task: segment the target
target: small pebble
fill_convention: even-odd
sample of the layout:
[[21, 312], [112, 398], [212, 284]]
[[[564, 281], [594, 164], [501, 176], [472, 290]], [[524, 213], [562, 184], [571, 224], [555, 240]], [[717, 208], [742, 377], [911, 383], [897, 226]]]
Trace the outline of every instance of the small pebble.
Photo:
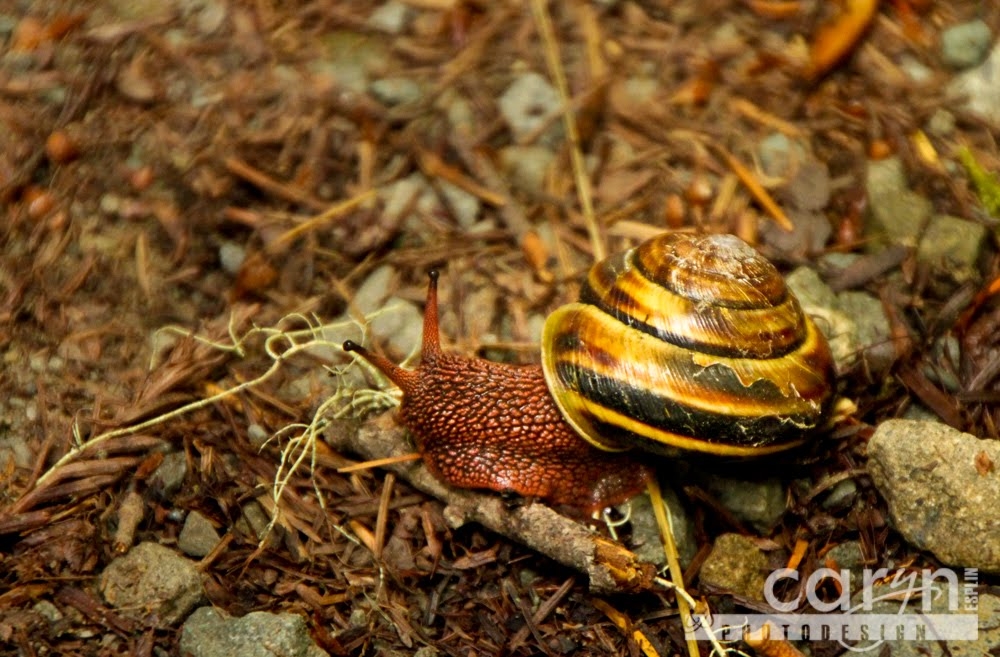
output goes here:
[[269, 432], [260, 425], [256, 423], [252, 423], [247, 430], [248, 438], [252, 446], [260, 449], [270, 437]]
[[178, 491], [187, 475], [187, 464], [185, 452], [179, 451], [166, 454], [163, 460], [151, 476], [149, 480], [149, 486], [160, 494], [164, 498], [168, 498]]
[[385, 305], [370, 321], [370, 327], [372, 335], [385, 344], [393, 352], [405, 357], [418, 351], [422, 335], [422, 312], [414, 303], [394, 296], [386, 300]]
[[932, 115], [927, 123], [926, 129], [930, 134], [938, 136], [946, 136], [950, 135], [954, 132], [956, 124], [956, 118], [954, 114], [943, 108], [939, 108]]
[[983, 61], [993, 40], [993, 36], [988, 25], [980, 18], [945, 29], [941, 34], [942, 59], [950, 66], [956, 69], [966, 69], [977, 65]]
[[237, 520], [236, 527], [242, 531], [252, 534], [257, 540], [266, 540], [268, 546], [274, 546], [279, 540], [280, 533], [278, 525], [269, 530], [270, 518], [257, 501], [251, 500], [242, 506], [242, 516]]
[[736, 517], [753, 526], [755, 530], [765, 535], [771, 533], [782, 517], [786, 508], [786, 494], [784, 484], [778, 478], [770, 478], [755, 480], [740, 479], [714, 474], [706, 478], [704, 484], [717, 499], [721, 505], [730, 511]]
[[500, 165], [516, 189], [532, 194], [539, 194], [543, 191], [548, 170], [555, 157], [553, 151], [541, 146], [526, 146], [512, 145], [501, 149], [499, 155]]
[[978, 274], [977, 266], [989, 232], [983, 224], [958, 217], [942, 214], [935, 214], [928, 222], [921, 238], [917, 252], [917, 259], [948, 274], [959, 283], [974, 279]]
[[358, 628], [359, 627], [366, 627], [368, 620], [368, 612], [359, 608], [354, 608], [351, 612], [349, 618], [349, 623], [350, 627]]
[[405, 3], [395, 0], [391, 0], [376, 8], [368, 18], [367, 23], [372, 28], [392, 34], [400, 34], [404, 29], [411, 15], [412, 11]]
[[222, 26], [228, 15], [228, 8], [227, 3], [217, 0], [202, 0], [199, 2], [189, 2], [184, 4], [195, 7], [195, 17], [194, 24], [201, 35], [205, 36], [209, 36], [217, 32]]
[[219, 247], [219, 260], [222, 267], [226, 272], [232, 275], [238, 274], [242, 266], [246, 256], [246, 251], [242, 246], [233, 242], [228, 241], [222, 243]]
[[421, 97], [421, 89], [418, 83], [411, 79], [402, 77], [381, 78], [372, 82], [370, 86], [371, 93], [379, 100], [389, 106], [406, 104], [418, 101]]
[[364, 315], [368, 315], [382, 308], [386, 299], [394, 288], [395, 271], [391, 265], [383, 264], [371, 271], [355, 292], [352, 302], [357, 311]]
[[934, 74], [935, 72], [918, 59], [909, 54], [905, 54], [900, 57], [900, 68], [910, 80], [918, 84], [927, 82]]
[[951, 333], [938, 337], [933, 344], [931, 352], [932, 359], [924, 364], [923, 369], [924, 374], [932, 381], [938, 383], [947, 390], [953, 393], [961, 391], [961, 384], [956, 374], [958, 370], [961, 357], [961, 348], [958, 338]]
[[155, 176], [152, 166], [146, 165], [131, 172], [128, 177], [129, 184], [137, 191], [141, 191], [147, 189], [153, 181]]
[[118, 215], [122, 205], [122, 201], [121, 197], [113, 193], [107, 193], [102, 195], [99, 201], [99, 208], [104, 215], [114, 216]]
[[637, 105], [655, 100], [656, 96], [661, 90], [661, 85], [658, 79], [654, 76], [632, 76], [627, 79], [623, 85], [623, 89], [630, 102], [634, 102]]
[[836, 484], [826, 495], [822, 503], [823, 508], [827, 510], [838, 510], [848, 508], [855, 500], [857, 493], [857, 483], [852, 479], [846, 479]]
[[52, 194], [36, 186], [32, 186], [24, 193], [24, 199], [27, 203], [28, 207], [28, 216], [34, 219], [40, 219], [49, 213], [55, 206], [55, 199]]
[[959, 107], [972, 111], [988, 121], [994, 129], [1000, 129], [1000, 84], [996, 84], [1000, 76], [1000, 44], [997, 44], [982, 64], [964, 71], [952, 79], [947, 88], [948, 94], [963, 99], [959, 101]]
[[125, 555], [117, 558], [108, 565], [101, 574], [99, 586], [104, 599], [124, 616], [140, 621], [145, 621], [153, 618], [166, 627], [180, 622], [204, 597], [201, 575], [193, 561], [158, 543], [144, 542], [134, 547]]
[[[513, 134], [515, 141], [522, 141], [533, 135], [560, 106], [558, 94], [546, 78], [535, 72], [528, 72], [521, 75], [504, 91], [499, 100], [501, 115]], [[557, 138], [556, 130], [561, 130], [561, 124], [554, 120], [547, 128], [546, 141]]]
[[783, 133], [774, 132], [762, 139], [758, 146], [758, 154], [760, 158], [761, 167], [766, 176], [782, 178], [790, 177], [794, 170], [807, 158], [807, 152], [800, 141], [793, 141]]
[[218, 533], [211, 521], [196, 511], [192, 511], [187, 517], [178, 538], [178, 548], [186, 554], [193, 557], [201, 558], [211, 553], [220, 540]]
[[[0, 437], [0, 472], [8, 471], [9, 465], [12, 462], [17, 468], [29, 469], [35, 464], [36, 456], [23, 438], [11, 436], [7, 438]], [[6, 414], [9, 413], [5, 408]]]
[[882, 248], [884, 244], [901, 244], [915, 246], [922, 230], [933, 210], [931, 202], [923, 196], [910, 190], [903, 163], [899, 157], [890, 157], [886, 159], [868, 162], [866, 176], [866, 190], [870, 209], [869, 234], [876, 239], [869, 240], [869, 249], [874, 250]]
[[417, 205], [418, 214], [422, 213], [425, 216], [452, 215], [459, 226], [468, 229], [472, 227], [475, 223], [481, 208], [480, 199], [453, 184], [443, 180], [439, 180], [437, 186], [444, 198], [443, 200], [437, 193], [431, 191], [422, 195]]
[[50, 160], [56, 164], [65, 164], [74, 160], [80, 155], [80, 149], [75, 140], [62, 130], [55, 130], [45, 141], [45, 154], [48, 155]]
[[767, 557], [749, 537], [736, 534], [723, 534], [717, 537], [712, 549], [701, 568], [699, 576], [702, 584], [739, 595], [752, 600], [764, 600], [765, 573], [769, 572]]
[[46, 600], [41, 600], [31, 607], [37, 613], [38, 613], [51, 623], [55, 623], [63, 619], [64, 616], [60, 610], [52, 603]]
[[828, 551], [825, 556], [836, 564], [838, 568], [857, 569], [865, 566], [865, 560], [860, 541], [845, 541], [837, 545]]
[[29, 356], [29, 362], [28, 362], [30, 370], [35, 373], [42, 373], [45, 369], [47, 360], [44, 354], [36, 352]]

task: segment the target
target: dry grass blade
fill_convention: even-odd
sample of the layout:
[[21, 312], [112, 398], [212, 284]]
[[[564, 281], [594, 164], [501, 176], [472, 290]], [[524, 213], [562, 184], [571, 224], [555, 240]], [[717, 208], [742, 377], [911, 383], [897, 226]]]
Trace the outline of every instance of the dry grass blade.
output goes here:
[[750, 193], [784, 231], [792, 231], [795, 227], [784, 211], [761, 184], [750, 170], [731, 154], [721, 147], [716, 145], [716, 149], [733, 172], [740, 180]]
[[535, 640], [537, 646], [543, 650], [546, 655], [552, 655], [538, 628], [530, 607], [523, 599], [516, 589], [513, 583], [508, 579], [504, 579], [503, 584], [504, 591], [510, 599], [514, 601], [524, 620], [527, 628]]
[[106, 626], [123, 635], [133, 634], [138, 628], [137, 623], [105, 607], [91, 594], [78, 588], [66, 586], [56, 594], [56, 600], [72, 607], [88, 618], [102, 625]]
[[[83, 460], [68, 464], [58, 470], [46, 483], [50, 485], [69, 479], [80, 479], [92, 476], [121, 473], [133, 467], [139, 463], [140, 459], [136, 457], [112, 457], [108, 458], [100, 458], [93, 460]], [[162, 440], [156, 443], [161, 444]]]
[[420, 167], [424, 174], [432, 179], [438, 177], [449, 182], [495, 207], [501, 207], [505, 205], [507, 200], [503, 194], [495, 192], [465, 175], [454, 167], [450, 166], [434, 153], [421, 149], [418, 153], [418, 159]]
[[76, 449], [70, 451], [61, 458], [45, 473], [35, 481], [34, 486], [12, 507], [15, 512], [26, 510], [43, 499], [54, 500], [52, 490], [62, 488], [51, 486], [54, 483], [71, 478], [80, 478], [96, 474], [107, 473], [123, 474], [142, 461], [142, 457], [129, 457], [107, 458], [111, 455], [123, 452], [145, 452], [152, 448], [163, 444], [162, 439], [147, 435], [131, 435], [112, 432], [105, 440], [92, 439]]
[[278, 197], [294, 203], [299, 203], [306, 206], [315, 211], [320, 212], [324, 211], [328, 205], [297, 186], [279, 182], [262, 171], [235, 157], [230, 157], [225, 160], [225, 166], [230, 173]]
[[35, 584], [19, 585], [14, 587], [0, 595], [0, 609], [8, 609], [25, 602], [29, 602], [38, 600], [40, 596], [50, 591], [52, 587], [51, 583]]
[[[541, 624], [556, 608], [573, 586], [575, 578], [567, 578], [552, 595], [540, 604], [534, 613], [531, 618], [531, 622], [535, 625]], [[518, 647], [522, 645], [527, 637], [532, 632], [530, 627], [527, 625], [519, 630], [511, 639], [509, 644], [509, 648], [512, 653], [516, 652]]]
[[485, 54], [496, 36], [509, 26], [508, 19], [520, 11], [518, 3], [512, 3], [490, 14], [488, 19], [475, 33], [471, 34], [464, 49], [448, 61], [442, 68], [436, 84], [437, 89], [442, 90], [450, 88], [457, 78], [476, 66]]
[[899, 368], [898, 375], [902, 383], [929, 408], [935, 412], [941, 420], [957, 430], [963, 430], [964, 423], [961, 412], [954, 397], [943, 391], [933, 384], [924, 373], [911, 365], [907, 364]]
[[396, 479], [394, 474], [390, 472], [385, 477], [383, 483], [376, 520], [376, 526], [374, 538], [374, 553], [376, 560], [381, 560], [387, 531], [389, 510]]
[[[626, 615], [619, 611], [603, 600], [597, 599], [592, 601], [596, 608], [604, 613], [615, 625], [621, 632], [628, 635], [638, 646], [641, 652], [648, 657], [659, 657], [659, 654], [651, 643], [642, 631], [635, 628], [630, 620]], [[697, 657], [698, 653], [694, 652], [692, 657]]]
[[538, 30], [542, 37], [549, 71], [554, 81], [563, 106], [563, 117], [570, 153], [577, 193], [590, 240], [594, 260], [603, 260], [606, 254], [602, 233], [594, 212], [590, 180], [586, 170], [578, 127], [572, 109], [571, 99], [559, 52], [558, 42], [548, 12], [545, 0], [531, 0], [531, 6]]
[[326, 208], [321, 212], [283, 234], [269, 246], [269, 250], [275, 250], [285, 246], [301, 236], [345, 215], [354, 210], [374, 200], [377, 195], [376, 190], [367, 190], [351, 198]]
[[729, 101], [730, 108], [735, 112], [762, 125], [776, 129], [790, 138], [798, 139], [803, 137], [803, 132], [798, 126], [771, 113], [767, 112], [748, 100], [741, 98], [734, 98]]
[[802, 539], [796, 541], [793, 551], [786, 564], [786, 569], [796, 570], [798, 569], [806, 555], [809, 546], [809, 542]]
[[692, 609], [684, 588], [683, 570], [681, 567], [666, 504], [662, 497], [656, 477], [651, 477], [648, 484], [651, 500], [661, 537], [672, 582], [677, 592], [676, 600], [685, 634], [685, 638], [689, 654], [693, 657], [698, 657], [699, 651], [693, 632], [695, 626], [692, 616]]
[[394, 464], [418, 461], [422, 458], [419, 453], [412, 453], [394, 457], [390, 457], [382, 459], [375, 459], [353, 464], [348, 466], [337, 468], [337, 473], [349, 473], [383, 467]]
[[[99, 492], [119, 480], [128, 473], [128, 468], [111, 474], [97, 475], [78, 479], [62, 484], [35, 489], [18, 501], [16, 510], [27, 509], [39, 504], [49, 502], [63, 498], [76, 496], [83, 497]], [[130, 467], [134, 467], [142, 460], [137, 458], [132, 460]]]
[[48, 510], [33, 511], [20, 513], [0, 513], [0, 536], [19, 533], [48, 524], [51, 520], [52, 516], [52, 512]]
[[780, 20], [793, 18], [803, 10], [803, 3], [799, 0], [747, 0], [747, 4], [753, 12], [763, 17], [775, 20]]

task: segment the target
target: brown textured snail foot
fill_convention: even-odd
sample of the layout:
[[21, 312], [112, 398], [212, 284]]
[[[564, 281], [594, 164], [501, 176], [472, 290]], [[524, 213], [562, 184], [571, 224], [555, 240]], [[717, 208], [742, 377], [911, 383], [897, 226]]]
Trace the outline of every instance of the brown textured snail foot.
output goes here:
[[[584, 525], [540, 503], [528, 503], [513, 507], [499, 495], [452, 488], [441, 483], [419, 462], [409, 462], [386, 467], [417, 488], [447, 504], [443, 514], [452, 527], [474, 522], [551, 558], [588, 576], [591, 590], [596, 593], [634, 592], [653, 588], [653, 579], [656, 574], [655, 566], [642, 561], [623, 546], [596, 533]], [[379, 459], [411, 453], [413, 448], [406, 431], [395, 422], [391, 412], [366, 421], [354, 432], [329, 432], [324, 438], [335, 450], [351, 453], [368, 460]]]

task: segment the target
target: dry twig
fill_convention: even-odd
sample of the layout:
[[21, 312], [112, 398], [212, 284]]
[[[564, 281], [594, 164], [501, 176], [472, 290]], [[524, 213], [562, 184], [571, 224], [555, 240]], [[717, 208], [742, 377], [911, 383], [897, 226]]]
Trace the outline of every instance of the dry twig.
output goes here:
[[[498, 496], [447, 487], [431, 475], [421, 463], [397, 463], [386, 467], [418, 489], [445, 502], [445, 517], [451, 526], [458, 527], [471, 522], [477, 523], [589, 576], [591, 591], [606, 593], [646, 590], [654, 588], [655, 566], [639, 561], [635, 555], [618, 544], [595, 533], [585, 526], [559, 514], [543, 504], [531, 503], [513, 508]], [[366, 459], [382, 459], [413, 453], [406, 432], [387, 414], [365, 423], [354, 433], [343, 431], [329, 432], [324, 436], [334, 449], [356, 454]]]

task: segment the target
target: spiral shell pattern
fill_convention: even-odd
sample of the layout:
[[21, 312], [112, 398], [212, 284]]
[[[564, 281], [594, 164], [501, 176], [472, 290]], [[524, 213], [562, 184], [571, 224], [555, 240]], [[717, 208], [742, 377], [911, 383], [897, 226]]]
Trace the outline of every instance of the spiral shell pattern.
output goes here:
[[618, 450], [632, 447], [670, 453], [679, 449], [738, 456], [774, 452], [800, 444], [810, 430], [822, 422], [831, 404], [835, 382], [832, 359], [825, 337], [802, 311], [773, 264], [736, 236], [667, 233], [593, 266], [577, 302], [561, 308], [548, 317], [543, 333], [542, 364], [547, 384], [566, 420], [585, 438], [602, 449]]

